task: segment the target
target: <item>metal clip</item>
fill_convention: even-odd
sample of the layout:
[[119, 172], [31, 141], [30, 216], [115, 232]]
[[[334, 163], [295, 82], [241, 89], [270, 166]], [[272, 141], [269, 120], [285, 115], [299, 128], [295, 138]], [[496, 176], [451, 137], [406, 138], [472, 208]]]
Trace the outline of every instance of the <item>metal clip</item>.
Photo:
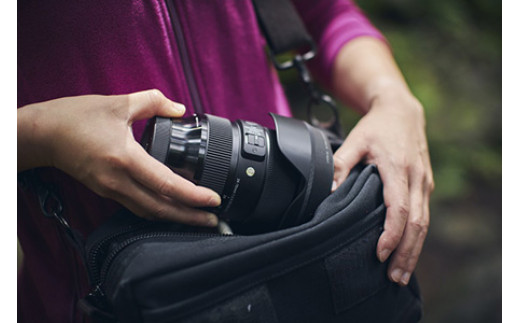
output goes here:
[[65, 231], [68, 236], [73, 240], [77, 240], [70, 226], [67, 221], [62, 215], [63, 210], [63, 206], [61, 200], [58, 195], [54, 186], [50, 185], [39, 185], [37, 193], [41, 210], [44, 215], [49, 218], [54, 218]]
[[[307, 89], [310, 96], [309, 102], [307, 106], [307, 117], [309, 122], [314, 126], [324, 129], [341, 138], [343, 138], [343, 132], [339, 120], [339, 115], [337, 106], [334, 100], [329, 96], [321, 92], [315, 85], [305, 63], [305, 59], [298, 55], [293, 60], [293, 66], [297, 69], [300, 79]], [[328, 110], [330, 115], [327, 119], [323, 120], [323, 117], [318, 117], [315, 112], [318, 106], [320, 109], [321, 115], [325, 115], [328, 113], [324, 112], [324, 108]]]
[[268, 52], [272, 62], [277, 69], [278, 70], [286, 70], [291, 68], [294, 67], [296, 59], [300, 59], [304, 62], [308, 61], [316, 56], [316, 45], [312, 41], [310, 44], [309, 42], [310, 48], [303, 54], [298, 54], [292, 59], [283, 62], [279, 62], [276, 58], [276, 56], [269, 47]]

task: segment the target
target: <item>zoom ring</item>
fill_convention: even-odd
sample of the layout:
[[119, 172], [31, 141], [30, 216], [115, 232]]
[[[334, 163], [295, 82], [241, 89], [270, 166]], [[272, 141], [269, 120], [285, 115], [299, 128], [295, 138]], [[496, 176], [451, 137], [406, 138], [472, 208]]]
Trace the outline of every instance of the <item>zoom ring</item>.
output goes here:
[[209, 188], [222, 195], [226, 182], [230, 166], [232, 151], [232, 129], [231, 122], [226, 119], [209, 115], [206, 115], [208, 123], [209, 132], [208, 137], [208, 145], [201, 176], [199, 183], [201, 185]]

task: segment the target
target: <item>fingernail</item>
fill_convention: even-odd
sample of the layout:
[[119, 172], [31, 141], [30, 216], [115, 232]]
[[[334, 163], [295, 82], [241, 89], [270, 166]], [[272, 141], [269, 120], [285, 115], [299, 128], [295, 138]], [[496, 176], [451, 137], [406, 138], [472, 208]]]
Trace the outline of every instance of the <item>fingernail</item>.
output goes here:
[[215, 227], [218, 225], [218, 218], [213, 214], [208, 214], [207, 218], [207, 222], [208, 226]]
[[221, 198], [218, 194], [214, 194], [210, 199], [209, 202], [209, 206], [211, 206], [215, 207], [220, 205], [221, 203]]
[[175, 112], [180, 114], [184, 114], [186, 110], [185, 106], [183, 104], [174, 102], [173, 107], [173, 108]]
[[391, 251], [389, 249], [385, 249], [380, 252], [379, 251], [378, 257], [380, 261], [381, 262], [385, 262], [388, 258], [390, 254]]
[[391, 277], [394, 282], [398, 283], [400, 282], [403, 275], [403, 271], [401, 269], [397, 268], [398, 269], [394, 269], [391, 273]]
[[337, 182], [335, 181], [333, 181], [331, 191], [334, 192], [337, 188]]
[[409, 281], [411, 274], [407, 272], [403, 274], [401, 279], [400, 281], [402, 285], [407, 285]]

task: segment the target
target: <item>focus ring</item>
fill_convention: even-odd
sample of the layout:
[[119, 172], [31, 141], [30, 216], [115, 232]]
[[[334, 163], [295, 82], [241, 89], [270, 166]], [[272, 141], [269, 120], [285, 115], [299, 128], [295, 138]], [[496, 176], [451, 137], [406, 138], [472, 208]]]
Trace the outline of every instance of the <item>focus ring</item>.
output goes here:
[[231, 122], [226, 119], [210, 115], [206, 115], [209, 129], [207, 150], [199, 185], [207, 187], [222, 195], [226, 182], [230, 166], [232, 151], [232, 129]]

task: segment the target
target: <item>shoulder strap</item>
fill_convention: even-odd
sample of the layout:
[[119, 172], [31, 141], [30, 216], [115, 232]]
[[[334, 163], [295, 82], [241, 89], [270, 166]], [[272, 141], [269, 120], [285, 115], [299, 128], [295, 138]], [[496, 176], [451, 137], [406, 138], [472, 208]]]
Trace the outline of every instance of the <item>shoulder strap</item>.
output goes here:
[[[335, 101], [329, 96], [323, 93], [315, 86], [311, 76], [306, 67], [305, 63], [316, 55], [316, 47], [314, 41], [307, 31], [304, 24], [292, 2], [288, 0], [252, 0], [260, 28], [268, 44], [269, 53], [273, 63], [278, 70], [283, 70], [294, 68], [298, 71], [300, 79], [305, 86], [310, 96], [310, 100], [307, 109], [307, 118], [310, 123], [324, 131], [332, 145], [334, 151], [342, 144], [344, 136], [342, 128], [340, 124], [338, 110]], [[281, 54], [295, 51], [295, 55], [288, 61], [280, 63], [275, 56]], [[317, 117], [315, 112], [319, 110], [326, 110], [330, 111], [329, 116], [327, 120], [321, 120]]]
[[253, 2], [261, 30], [262, 30], [272, 52], [276, 55], [293, 50], [299, 51], [303, 49], [308, 49], [313, 46], [313, 41], [311, 37], [307, 32], [304, 25], [292, 3], [287, 0], [253, 0]]

